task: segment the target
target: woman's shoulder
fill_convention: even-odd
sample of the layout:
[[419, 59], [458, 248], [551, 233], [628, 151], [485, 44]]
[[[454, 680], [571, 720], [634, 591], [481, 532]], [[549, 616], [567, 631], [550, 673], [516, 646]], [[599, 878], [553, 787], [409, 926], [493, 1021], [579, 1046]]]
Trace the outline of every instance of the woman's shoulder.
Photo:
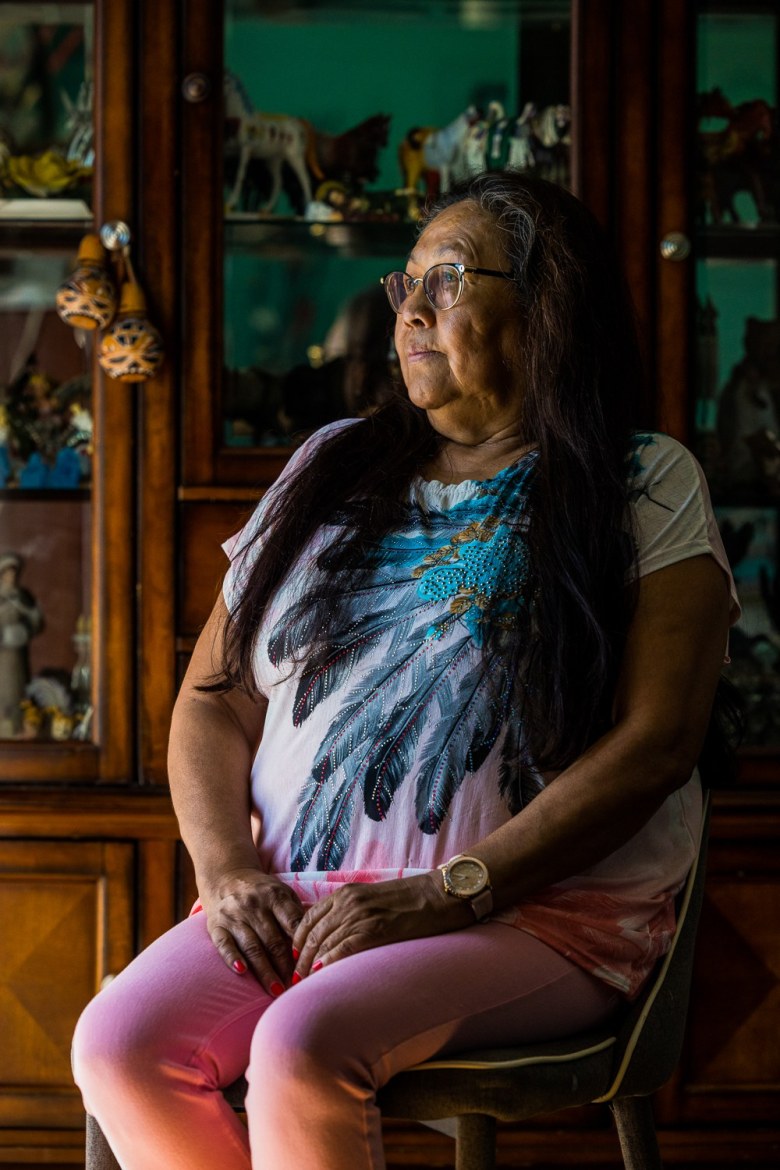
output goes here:
[[637, 431], [631, 435], [627, 461], [627, 476], [631, 492], [645, 488], [651, 483], [656, 484], [663, 480], [692, 487], [703, 482], [703, 474], [696, 458], [684, 444], [666, 433], [654, 431]]
[[364, 421], [362, 418], [351, 417], [334, 421], [327, 424], [306, 436], [296, 450], [292, 457], [293, 461], [304, 454], [311, 454], [334, 436]]

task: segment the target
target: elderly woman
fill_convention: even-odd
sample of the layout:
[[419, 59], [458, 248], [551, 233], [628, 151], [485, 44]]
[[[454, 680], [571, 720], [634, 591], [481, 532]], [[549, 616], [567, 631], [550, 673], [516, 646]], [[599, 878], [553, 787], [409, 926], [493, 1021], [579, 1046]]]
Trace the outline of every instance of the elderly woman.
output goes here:
[[[290, 1170], [376, 1170], [384, 1164], [375, 1091], [396, 1072], [431, 1056], [471, 1046], [536, 1041], [594, 1026], [636, 994], [675, 930], [673, 900], [691, 863], [700, 815], [699, 760], [737, 601], [700, 472], [692, 456], [672, 438], [635, 430], [640, 373], [631, 312], [600, 228], [575, 198], [550, 184], [510, 172], [480, 176], [433, 208], [403, 271], [385, 276], [405, 390], [371, 417], [332, 425], [308, 440], [227, 551], [231, 561], [222, 595], [197, 645], [173, 717], [170, 782], [184, 840], [195, 863], [201, 909], [150, 947], [86, 1009], [75, 1039], [76, 1078], [125, 1170]], [[248, 1077], [248, 1135], [218, 1091], [243, 1073]]]

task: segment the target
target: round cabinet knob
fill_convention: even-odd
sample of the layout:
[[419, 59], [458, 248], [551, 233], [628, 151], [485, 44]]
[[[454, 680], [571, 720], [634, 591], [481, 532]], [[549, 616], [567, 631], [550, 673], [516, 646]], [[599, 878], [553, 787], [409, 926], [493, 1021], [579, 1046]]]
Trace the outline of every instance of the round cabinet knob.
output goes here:
[[193, 72], [185, 77], [182, 83], [182, 93], [186, 101], [195, 104], [203, 101], [211, 94], [211, 82], [208, 76], [200, 72]]
[[116, 220], [118, 221], [110, 221], [102, 225], [100, 229], [100, 239], [104, 247], [110, 251], [115, 251], [126, 248], [130, 244], [131, 234], [130, 229], [124, 221]]
[[691, 245], [689, 239], [682, 232], [669, 232], [662, 240], [660, 246], [661, 255], [663, 259], [673, 261], [681, 261], [685, 259], [690, 255], [691, 249]]

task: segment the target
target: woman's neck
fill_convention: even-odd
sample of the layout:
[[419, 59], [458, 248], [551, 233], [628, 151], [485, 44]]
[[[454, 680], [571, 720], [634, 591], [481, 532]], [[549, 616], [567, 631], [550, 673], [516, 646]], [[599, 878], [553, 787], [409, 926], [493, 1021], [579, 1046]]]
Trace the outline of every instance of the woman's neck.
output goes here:
[[522, 441], [517, 434], [501, 436], [472, 444], [445, 439], [436, 455], [423, 466], [421, 473], [424, 479], [437, 481], [447, 484], [455, 484], [468, 480], [488, 480], [515, 462], [532, 449], [533, 445]]

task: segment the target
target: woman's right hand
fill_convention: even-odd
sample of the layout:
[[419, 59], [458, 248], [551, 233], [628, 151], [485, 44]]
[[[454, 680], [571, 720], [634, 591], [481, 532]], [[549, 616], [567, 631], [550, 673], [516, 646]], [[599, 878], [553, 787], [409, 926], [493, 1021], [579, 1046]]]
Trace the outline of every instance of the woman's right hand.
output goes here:
[[244, 974], [249, 969], [268, 993], [278, 997], [290, 983], [294, 967], [291, 940], [305, 909], [296, 894], [280, 880], [256, 868], [241, 868], [224, 872], [206, 886], [201, 896], [210, 937], [226, 964], [237, 974]]

